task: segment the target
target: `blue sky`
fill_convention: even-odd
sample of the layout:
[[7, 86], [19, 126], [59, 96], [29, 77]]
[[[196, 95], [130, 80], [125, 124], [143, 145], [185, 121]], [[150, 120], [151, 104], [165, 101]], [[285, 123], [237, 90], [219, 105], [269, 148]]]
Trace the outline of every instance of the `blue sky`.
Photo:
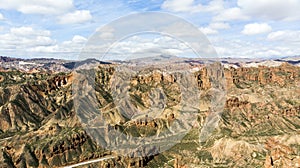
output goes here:
[[[220, 57], [264, 57], [287, 56], [299, 55], [300, 51], [300, 9], [300, 0], [180, 0], [131, 0], [127, 1], [117, 0], [87, 0], [83, 1], [75, 0], [0, 0], [0, 55], [28, 58], [37, 57], [50, 57], [68, 59], [76, 59], [82, 48], [88, 40], [99, 27], [105, 25], [118, 18], [132, 13], [150, 11], [155, 11], [166, 12], [181, 17], [194, 25], [205, 34], [214, 47]], [[149, 40], [146, 44], [158, 42], [156, 35], [155, 39]], [[140, 41], [136, 41], [130, 46], [125, 46], [134, 48]], [[145, 41], [140, 38], [130, 38], [136, 40]]]

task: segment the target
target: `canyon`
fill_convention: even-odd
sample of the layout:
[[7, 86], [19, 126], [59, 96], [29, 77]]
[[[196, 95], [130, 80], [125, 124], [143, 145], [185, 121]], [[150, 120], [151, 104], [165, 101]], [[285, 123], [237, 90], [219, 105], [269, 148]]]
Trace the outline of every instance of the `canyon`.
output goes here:
[[[238, 64], [234, 61], [223, 61], [209, 68], [197, 60], [185, 60], [181, 62], [180, 67], [191, 74], [191, 78], [185, 78], [164, 68], [143, 67], [143, 70], [137, 70], [126, 79], [118, 69], [119, 63], [98, 62], [92, 72], [91, 78], [87, 77], [84, 82], [92, 81], [92, 90], [87, 87], [82, 90], [73, 90], [81, 84], [75, 85], [80, 79], [78, 72], [85, 74], [91, 73], [76, 68], [75, 64], [88, 66], [90, 62], [72, 63], [74, 62], [49, 60], [47, 66], [41, 64], [42, 60], [35, 64], [26, 64], [26, 69], [17, 67], [19, 59], [0, 58], [5, 66], [0, 69], [0, 167], [64, 167], [99, 159], [99, 162], [92, 162], [79, 166], [84, 167], [236, 167], [300, 167], [300, 67], [284, 60], [275, 66], [253, 65], [254, 61]], [[114, 143], [123, 145], [127, 139], [133, 138], [132, 143], [139, 137], [155, 137], [176, 135], [183, 130], [187, 132], [180, 138], [173, 142], [167, 138], [162, 140], [158, 138], [159, 144], [164, 144], [158, 148], [147, 147], [136, 150], [132, 148], [115, 150], [103, 145], [91, 133], [98, 129], [85, 129], [93, 126], [98, 127], [100, 119], [96, 117], [91, 119], [92, 113], [91, 102], [99, 108], [105, 119], [104, 133], [102, 134], [105, 144]], [[221, 89], [225, 93], [221, 111], [214, 113], [217, 98], [213, 98], [215, 94], [213, 88]], [[195, 98], [199, 99], [193, 118], [185, 117], [182, 106], [186, 104], [193, 105]], [[109, 133], [121, 132], [128, 137], [118, 142], [112, 142]], [[217, 125], [210, 129], [208, 123], [210, 117], [216, 117]], [[121, 109], [130, 101], [132, 111], [124, 114]], [[204, 128], [210, 130], [210, 134], [205, 138], [201, 139]], [[189, 87], [197, 88], [199, 92], [190, 93]], [[125, 90], [127, 97], [125, 102], [120, 96]], [[124, 87], [115, 84], [121, 82], [127, 83]], [[86, 102], [81, 99], [82, 95], [87, 95]], [[145, 115], [136, 114], [135, 111], [143, 111]], [[165, 142], [174, 143], [173, 146], [164, 145]], [[131, 155], [121, 154], [129, 151]], [[78, 109], [85, 113], [78, 114]], [[96, 96], [89, 96], [92, 92]], [[181, 94], [185, 90], [187, 94]], [[116, 76], [118, 71], [120, 76]]]

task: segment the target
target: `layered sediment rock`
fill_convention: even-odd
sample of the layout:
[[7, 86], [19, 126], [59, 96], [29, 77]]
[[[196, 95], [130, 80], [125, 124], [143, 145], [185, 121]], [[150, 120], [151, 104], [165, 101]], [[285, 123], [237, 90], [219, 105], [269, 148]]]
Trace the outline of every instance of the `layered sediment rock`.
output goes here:
[[[199, 114], [197, 119], [198, 123], [192, 129], [178, 144], [159, 155], [138, 157], [119, 156], [115, 153], [103, 148], [96, 143], [82, 127], [74, 111], [73, 96], [71, 87], [75, 79], [73, 73], [26, 73], [18, 71], [1, 72], [0, 77], [0, 167], [58, 167], [106, 156], [113, 156], [113, 158], [90, 165], [92, 167], [106, 166], [115, 167], [137, 167], [158, 165], [163, 166], [173, 165], [194, 167], [198, 165], [209, 167], [243, 167], [248, 165], [262, 167], [280, 166], [291, 167], [299, 165], [299, 139], [291, 137], [299, 132], [300, 120], [300, 92], [299, 88], [300, 74], [300, 68], [287, 64], [275, 67], [254, 67], [228, 68], [223, 71], [214, 71], [215, 75], [205, 67], [199, 65], [193, 73], [198, 89], [202, 91]], [[111, 129], [119, 129], [130, 135], [152, 136], [169, 129], [171, 125], [179, 119], [178, 105], [182, 101], [181, 88], [176, 74], [168, 73], [156, 69], [130, 76], [128, 92], [130, 100], [137, 110], [146, 110], [154, 106], [158, 109], [164, 109], [158, 117], [148, 116], [137, 117], [132, 120], [118, 111], [112, 95], [113, 76], [115, 72], [115, 65], [100, 65], [95, 74], [95, 90], [99, 108], [103, 111]], [[212, 131], [212, 136], [203, 143], [199, 143], [199, 132], [205, 125], [206, 118], [210, 116], [211, 98], [206, 91], [214, 87], [212, 75], [216, 79], [226, 77], [227, 94], [223, 112], [220, 117], [217, 129]], [[166, 107], [161, 105], [151, 99], [156, 96], [152, 88], [160, 88], [164, 93]], [[289, 137], [282, 141], [280, 135]]]

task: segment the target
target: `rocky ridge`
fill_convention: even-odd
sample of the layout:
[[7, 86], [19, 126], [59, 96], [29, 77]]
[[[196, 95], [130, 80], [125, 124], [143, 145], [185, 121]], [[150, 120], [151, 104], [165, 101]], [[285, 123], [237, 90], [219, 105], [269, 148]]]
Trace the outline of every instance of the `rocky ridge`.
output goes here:
[[[170, 149], [157, 155], [149, 157], [124, 157], [103, 148], [96, 143], [82, 127], [74, 111], [72, 88], [74, 73], [70, 72], [60, 73], [47, 72], [39, 73], [26, 72], [17, 70], [7, 70], [0, 72], [0, 144], [1, 148], [0, 157], [0, 167], [58, 167], [106, 156], [115, 156], [114, 158], [88, 165], [91, 167], [106, 166], [114, 167], [118, 166], [123, 167], [161, 166], [166, 167], [210, 167], [214, 166], [233, 167], [244, 167], [248, 165], [262, 167], [295, 167], [299, 166], [300, 144], [298, 135], [300, 127], [300, 87], [300, 68], [288, 63], [284, 63], [279, 66], [268, 66], [224, 68], [224, 76], [226, 80], [227, 96], [223, 112], [220, 116], [219, 126], [208, 140], [199, 145], [199, 132], [210, 112], [209, 101], [205, 101], [207, 95], [203, 95], [198, 116], [198, 122], [184, 138], [181, 142]], [[128, 133], [137, 136], [144, 134], [154, 134], [162, 128], [166, 128], [179, 118], [174, 108], [181, 100], [175, 76], [171, 74], [166, 74], [159, 71], [151, 71], [146, 74], [134, 76], [130, 79], [131, 87], [130, 93], [132, 102], [138, 109], [146, 109], [151, 106], [149, 86], [153, 87], [162, 86], [166, 93], [168, 108], [157, 118], [140, 118], [131, 121], [120, 114], [114, 106], [111, 95], [110, 81], [114, 72], [114, 65], [101, 65], [97, 71], [96, 85], [97, 97], [104, 111], [108, 111], [107, 115], [113, 129], [121, 129], [128, 128]], [[199, 89], [208, 91], [211, 87], [210, 78], [205, 67], [194, 65], [196, 69], [193, 73]]]

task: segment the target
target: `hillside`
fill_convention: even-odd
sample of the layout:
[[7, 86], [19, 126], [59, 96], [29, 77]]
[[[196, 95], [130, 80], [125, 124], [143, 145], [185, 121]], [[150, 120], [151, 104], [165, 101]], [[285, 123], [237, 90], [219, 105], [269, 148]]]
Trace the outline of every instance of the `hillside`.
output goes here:
[[[1, 58], [0, 84], [0, 167], [58, 167], [65, 166], [101, 158], [106, 158], [101, 161], [84, 165], [88, 167], [245, 167], [300, 167], [300, 68], [296, 60], [285, 59], [275, 60], [246, 61], [222, 59], [222, 64], [214, 64], [210, 67], [205, 65], [199, 60], [177, 60], [167, 61], [158, 68], [153, 66], [131, 67], [125, 71], [120, 64], [91, 60], [79, 62], [59, 60], [29, 60]], [[213, 112], [218, 105], [217, 100], [223, 101], [212, 88], [224, 89], [225, 95], [221, 110], [217, 108], [217, 113]], [[140, 138], [149, 138], [158, 145], [149, 145], [143, 144], [140, 149], [133, 145], [140, 143]], [[112, 139], [115, 132], [121, 132], [126, 136], [118, 140]], [[190, 79], [175, 72], [179, 70], [192, 74]], [[79, 67], [88, 67], [93, 64], [96, 68], [88, 71], [81, 69], [73, 69]], [[130, 107], [125, 113], [121, 110], [130, 103]], [[116, 149], [106, 144], [115, 143]], [[203, 132], [208, 130], [209, 134], [205, 138]], [[118, 87], [118, 83], [126, 83]], [[129, 142], [131, 146], [124, 148]], [[132, 154], [125, 156], [123, 152]], [[98, 109], [95, 114], [94, 107]]]

